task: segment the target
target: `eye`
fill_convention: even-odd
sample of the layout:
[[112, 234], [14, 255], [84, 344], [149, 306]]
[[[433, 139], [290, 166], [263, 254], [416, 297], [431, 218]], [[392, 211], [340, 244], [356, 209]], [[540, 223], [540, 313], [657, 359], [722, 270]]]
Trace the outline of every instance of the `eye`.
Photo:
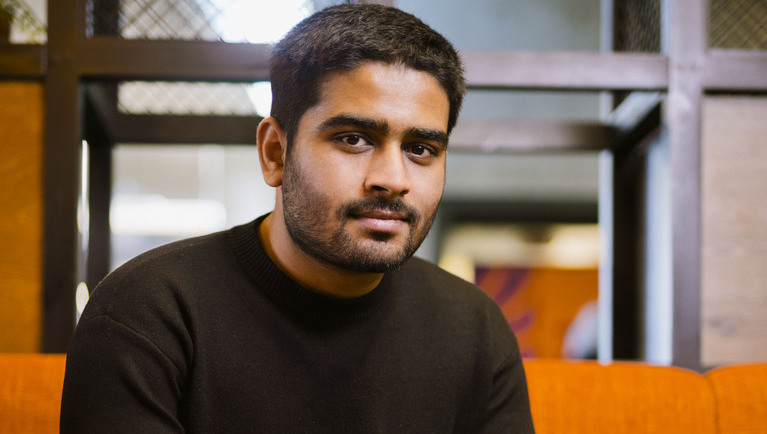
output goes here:
[[415, 155], [419, 156], [423, 156], [426, 153], [431, 153], [431, 152], [426, 146], [420, 145], [414, 145], [410, 147], [410, 152]]
[[432, 147], [425, 144], [418, 143], [408, 146], [405, 151], [414, 157], [420, 159], [424, 159], [437, 156], [438, 152]]
[[344, 133], [334, 136], [332, 140], [334, 141], [336, 146], [348, 152], [363, 152], [375, 144], [369, 139], [369, 138], [362, 134], [350, 133]]
[[365, 139], [358, 135], [352, 135], [347, 135], [339, 137], [339, 139], [348, 145], [355, 146], [362, 144], [364, 144], [365, 140]]

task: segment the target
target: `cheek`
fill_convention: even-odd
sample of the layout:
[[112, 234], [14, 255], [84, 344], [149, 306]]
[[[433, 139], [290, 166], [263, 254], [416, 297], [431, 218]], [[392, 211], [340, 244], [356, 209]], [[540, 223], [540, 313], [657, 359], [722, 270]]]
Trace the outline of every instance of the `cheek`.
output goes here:
[[362, 183], [359, 179], [358, 173], [354, 172], [354, 167], [345, 162], [334, 161], [326, 158], [315, 162], [314, 167], [308, 180], [312, 184], [312, 188], [316, 194], [321, 195], [327, 203], [341, 203], [349, 200], [351, 196], [357, 195], [360, 190]]
[[413, 185], [414, 191], [420, 199], [418, 200], [423, 203], [424, 208], [434, 208], [438, 205], [443, 193], [445, 178], [445, 174], [444, 169], [427, 170], [420, 173], [414, 181]]
[[334, 190], [337, 194], [357, 194], [364, 183], [365, 176], [364, 169], [366, 162], [361, 158], [353, 158], [342, 153], [337, 153], [329, 152], [315, 163], [319, 166], [316, 171], [324, 184], [326, 188]]

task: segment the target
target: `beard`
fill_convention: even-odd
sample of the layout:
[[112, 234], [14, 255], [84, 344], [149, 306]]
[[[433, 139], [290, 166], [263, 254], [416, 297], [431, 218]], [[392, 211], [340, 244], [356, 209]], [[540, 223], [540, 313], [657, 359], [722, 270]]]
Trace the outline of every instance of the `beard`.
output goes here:
[[[331, 198], [324, 194], [301, 175], [302, 171], [295, 163], [285, 165], [282, 187], [282, 201], [285, 224], [291, 239], [304, 253], [329, 265], [349, 271], [367, 273], [382, 273], [398, 268], [414, 254], [425, 238], [435, 218], [437, 206], [424, 217], [416, 210], [408, 206], [399, 198], [389, 200], [379, 197], [346, 202], [341, 205], [335, 210], [331, 209]], [[347, 230], [347, 223], [362, 213], [377, 210], [390, 210], [404, 215], [409, 228], [406, 238], [401, 241], [395, 240], [397, 233], [369, 231], [362, 237], [356, 237]]]

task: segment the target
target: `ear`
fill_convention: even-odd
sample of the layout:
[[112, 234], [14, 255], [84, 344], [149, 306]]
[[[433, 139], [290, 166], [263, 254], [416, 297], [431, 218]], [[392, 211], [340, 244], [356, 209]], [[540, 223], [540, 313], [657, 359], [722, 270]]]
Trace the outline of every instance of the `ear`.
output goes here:
[[264, 179], [267, 184], [273, 187], [277, 187], [281, 185], [287, 147], [287, 139], [284, 131], [274, 117], [267, 117], [260, 122], [257, 132], [257, 144], [260, 163]]

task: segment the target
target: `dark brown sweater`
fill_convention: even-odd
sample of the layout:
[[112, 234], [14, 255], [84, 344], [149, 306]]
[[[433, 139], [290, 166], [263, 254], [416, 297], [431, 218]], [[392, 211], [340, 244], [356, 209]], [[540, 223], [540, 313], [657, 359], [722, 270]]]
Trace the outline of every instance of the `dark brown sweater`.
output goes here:
[[260, 220], [228, 231], [167, 245], [142, 255], [110, 274], [95, 290], [78, 325], [68, 353], [61, 417], [61, 433], [343, 433], [424, 433], [533, 432], [523, 368], [515, 338], [495, 303], [477, 288], [420, 259], [411, 259], [400, 269], [386, 274], [378, 287], [363, 297], [347, 300], [331, 298], [304, 289], [279, 271], [266, 255], [256, 234]]

